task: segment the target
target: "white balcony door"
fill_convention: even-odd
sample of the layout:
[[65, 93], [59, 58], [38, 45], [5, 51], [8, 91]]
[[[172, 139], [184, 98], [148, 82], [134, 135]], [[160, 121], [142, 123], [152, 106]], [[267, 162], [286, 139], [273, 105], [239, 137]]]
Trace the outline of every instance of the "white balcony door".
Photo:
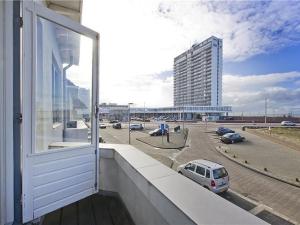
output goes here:
[[23, 223], [27, 222], [74, 202], [98, 192], [98, 172], [99, 168], [98, 129], [98, 37], [97, 33], [36, 3], [23, 1], [22, 53], [22, 112], [23, 116], [22, 129], [22, 193]]

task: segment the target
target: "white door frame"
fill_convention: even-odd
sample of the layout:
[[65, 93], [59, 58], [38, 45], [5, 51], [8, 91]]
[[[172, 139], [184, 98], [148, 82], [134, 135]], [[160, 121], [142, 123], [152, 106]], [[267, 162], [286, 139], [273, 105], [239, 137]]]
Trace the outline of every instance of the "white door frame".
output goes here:
[[[22, 112], [23, 116], [22, 131], [22, 197], [23, 219], [24, 223], [32, 220], [63, 206], [79, 200], [94, 193], [98, 192], [99, 160], [98, 135], [98, 79], [99, 71], [98, 67], [99, 57], [98, 49], [99, 43], [99, 34], [66, 17], [60, 15], [36, 3], [27, 1], [23, 1], [22, 56]], [[58, 150], [54, 150], [37, 153], [35, 150], [35, 131], [35, 99], [36, 55], [36, 26], [37, 16], [41, 17], [92, 39], [93, 40], [92, 95], [93, 114], [91, 119], [92, 131], [92, 144], [82, 147], [71, 147]], [[68, 166], [76, 168], [70, 171]], [[92, 179], [94, 183], [91, 187]], [[82, 178], [82, 183], [79, 182]]]

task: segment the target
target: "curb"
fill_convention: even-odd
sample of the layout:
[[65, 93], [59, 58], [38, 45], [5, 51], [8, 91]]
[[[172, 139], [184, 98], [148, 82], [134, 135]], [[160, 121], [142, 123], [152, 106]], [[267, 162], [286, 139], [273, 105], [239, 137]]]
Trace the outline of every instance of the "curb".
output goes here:
[[261, 174], [271, 178], [275, 179], [284, 183], [286, 183], [293, 186], [300, 188], [300, 184], [298, 184], [288, 181], [277, 176], [266, 173], [257, 169], [244, 164], [244, 163], [238, 161], [234, 159], [228, 155], [223, 152], [221, 148], [223, 147], [216, 147], [216, 150], [220, 153], [225, 157], [234, 162], [244, 167], [253, 171]]

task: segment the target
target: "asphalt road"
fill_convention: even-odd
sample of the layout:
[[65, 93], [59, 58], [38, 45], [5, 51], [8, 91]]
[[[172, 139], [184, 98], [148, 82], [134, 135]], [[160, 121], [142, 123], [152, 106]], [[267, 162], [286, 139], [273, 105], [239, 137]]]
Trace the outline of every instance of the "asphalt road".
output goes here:
[[[200, 124], [185, 124], [189, 129], [189, 136], [187, 142], [188, 147], [181, 151], [174, 149], [163, 150], [155, 148], [134, 139], [138, 137], [145, 136], [144, 132], [135, 131], [131, 133], [131, 144], [146, 153], [159, 160], [163, 163], [168, 166], [172, 165], [172, 158], [178, 163], [173, 164], [173, 168], [180, 164], [196, 159], [203, 158], [220, 163], [226, 167], [230, 175], [230, 179], [231, 189], [235, 192], [252, 200], [262, 206], [281, 214], [295, 222], [300, 224], [300, 188], [295, 187], [266, 176], [259, 174], [239, 165], [223, 156], [214, 148], [219, 144], [219, 140], [212, 134], [217, 126], [221, 126], [220, 124], [210, 123], [206, 124], [202, 123]], [[119, 143], [128, 144], [128, 129], [115, 130], [109, 127], [106, 129], [100, 130], [100, 134], [107, 143]], [[232, 192], [221, 196], [242, 207], [251, 207], [246, 203], [240, 198], [232, 197]], [[156, 127], [156, 124], [148, 123], [146, 127]], [[281, 222], [276, 223], [274, 218], [271, 218], [272, 224], [281, 224]], [[233, 123], [232, 128], [242, 127]], [[261, 213], [263, 217], [266, 215], [257, 210], [256, 214]]]

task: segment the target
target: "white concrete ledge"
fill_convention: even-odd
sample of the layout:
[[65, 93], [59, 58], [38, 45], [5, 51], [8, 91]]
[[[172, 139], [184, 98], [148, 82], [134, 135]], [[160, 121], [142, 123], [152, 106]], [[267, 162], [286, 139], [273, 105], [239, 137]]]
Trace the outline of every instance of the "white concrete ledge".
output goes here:
[[184, 177], [137, 149], [129, 145], [100, 144], [100, 189], [104, 191], [109, 191], [118, 192], [136, 224], [229, 224], [267, 224], [258, 218], [209, 191], [192, 181]]

